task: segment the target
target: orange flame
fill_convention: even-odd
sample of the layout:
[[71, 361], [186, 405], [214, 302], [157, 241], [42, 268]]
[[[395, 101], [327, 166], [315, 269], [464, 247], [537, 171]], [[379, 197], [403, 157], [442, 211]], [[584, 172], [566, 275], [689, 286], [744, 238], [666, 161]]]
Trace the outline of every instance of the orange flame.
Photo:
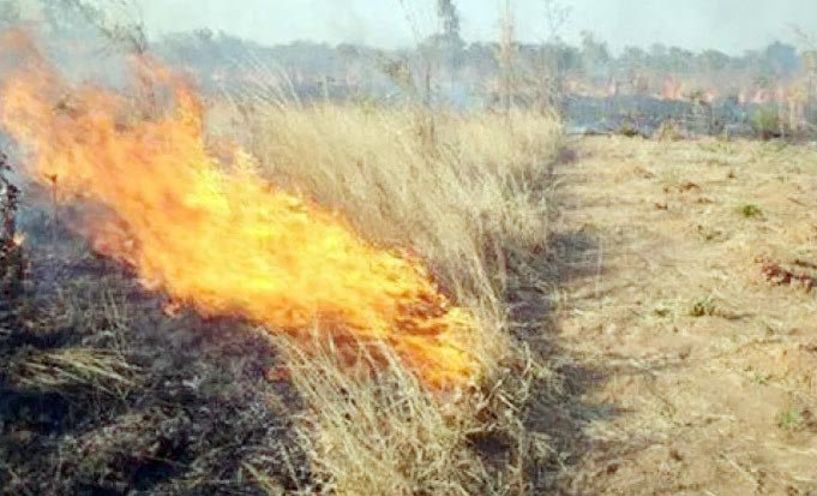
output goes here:
[[71, 89], [39, 56], [34, 61], [5, 81], [0, 112], [0, 123], [31, 156], [30, 175], [43, 185], [56, 185], [61, 202], [89, 201], [111, 211], [114, 220], [91, 220], [81, 227], [99, 251], [133, 265], [148, 288], [162, 290], [205, 315], [238, 315], [276, 331], [300, 334], [318, 325], [344, 343], [386, 342], [430, 386], [462, 384], [479, 372], [477, 362], [467, 345], [474, 340], [476, 324], [470, 313], [452, 305], [434, 284], [426, 268], [415, 260], [365, 242], [337, 215], [266, 183], [254, 172], [252, 158], [239, 150], [230, 166], [219, 163], [207, 149], [203, 137], [203, 106], [195, 93], [180, 77], [149, 62], [140, 66], [172, 96], [172, 109], [159, 117], [137, 118], [132, 99], [89, 85]]

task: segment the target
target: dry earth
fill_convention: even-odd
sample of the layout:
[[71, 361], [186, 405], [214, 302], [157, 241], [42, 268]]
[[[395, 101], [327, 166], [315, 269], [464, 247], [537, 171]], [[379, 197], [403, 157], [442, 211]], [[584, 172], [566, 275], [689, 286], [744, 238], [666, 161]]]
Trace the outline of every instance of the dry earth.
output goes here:
[[721, 141], [654, 142], [637, 139], [598, 137], [575, 142], [576, 160], [559, 166], [556, 172], [563, 213], [555, 234], [562, 242], [563, 283], [556, 296], [559, 343], [580, 369], [594, 371], [592, 384], [579, 397], [584, 449], [565, 491], [572, 494], [697, 494], [720, 495], [774, 494], [817, 495], [817, 288], [807, 290], [817, 274], [817, 151], [813, 146]]

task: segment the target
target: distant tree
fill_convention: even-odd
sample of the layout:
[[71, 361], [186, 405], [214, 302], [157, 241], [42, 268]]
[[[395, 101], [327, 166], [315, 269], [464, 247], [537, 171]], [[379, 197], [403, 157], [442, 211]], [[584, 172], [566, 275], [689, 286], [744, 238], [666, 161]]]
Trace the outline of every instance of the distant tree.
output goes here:
[[197, 40], [202, 43], [209, 43], [213, 41], [214, 37], [214, 33], [211, 29], [207, 28], [202, 28], [192, 31]]
[[439, 31], [430, 36], [420, 44], [420, 48], [433, 65], [440, 66], [451, 69], [458, 69], [462, 63], [465, 44], [460, 35], [460, 19], [457, 9], [452, 0], [437, 0], [437, 13], [440, 24]]
[[817, 99], [817, 48], [806, 50], [802, 54], [802, 63], [807, 73], [806, 94], [806, 118], [813, 123], [817, 123], [817, 105], [814, 104]]
[[597, 41], [593, 33], [589, 31], [584, 31], [580, 34], [582, 39], [581, 46], [581, 55], [585, 73], [588, 76], [595, 79], [602, 76], [606, 73], [611, 57], [608, 49], [606, 43]]
[[535, 71], [537, 75], [534, 79], [536, 87], [535, 96], [537, 108], [541, 111], [547, 111], [553, 109], [562, 110], [565, 89], [564, 89], [567, 73], [571, 66], [570, 53], [561, 37], [561, 32], [568, 20], [571, 12], [570, 8], [555, 0], [543, 0], [543, 9], [546, 32], [546, 41], [539, 43]]
[[799, 67], [800, 63], [800, 59], [795, 46], [776, 41], [768, 46], [764, 52], [765, 61], [768, 65], [772, 72], [779, 76], [788, 75], [796, 71]]
[[503, 9], [501, 15], [501, 34], [499, 46], [499, 51], [497, 55], [501, 73], [502, 100], [504, 109], [506, 116], [510, 117], [510, 113], [513, 103], [515, 88], [515, 63], [517, 47], [515, 35], [515, 23], [512, 4], [512, 0], [505, 0]]
[[543, 0], [543, 10], [547, 31], [547, 43], [561, 43], [561, 36], [562, 30], [568, 21], [572, 12], [570, 7], [563, 4], [556, 0]]
[[691, 72], [691, 71], [694, 66], [694, 53], [688, 50], [678, 47], [670, 47], [667, 56], [668, 69], [674, 72], [683, 74]]
[[87, 34], [90, 27], [110, 42], [112, 46], [139, 54], [145, 53], [148, 49], [148, 41], [146, 31], [139, 6], [135, 0], [103, 0], [99, 1], [83, 0], [42, 0], [44, 13], [47, 22], [53, 31], [62, 33]]
[[654, 59], [662, 59], [666, 57], [668, 52], [668, 48], [664, 44], [660, 43], [655, 43], [650, 46], [649, 51], [650, 57]]
[[457, 9], [452, 0], [437, 0], [437, 14], [443, 24], [442, 31], [445, 37], [454, 40], [461, 40], [460, 33], [460, 18]]
[[730, 57], [727, 55], [717, 50], [707, 50], [698, 55], [698, 59], [701, 70], [708, 73], [713, 73], [722, 70], [727, 67], [730, 61]]
[[649, 65], [650, 61], [650, 57], [646, 51], [639, 47], [631, 46], [624, 47], [624, 49], [622, 54], [619, 59], [622, 64], [628, 67], [644, 67]]
[[768, 72], [761, 69], [760, 71], [756, 73], [752, 79], [753, 85], [759, 88], [770, 90], [772, 89], [774, 85], [775, 79], [774, 75]]

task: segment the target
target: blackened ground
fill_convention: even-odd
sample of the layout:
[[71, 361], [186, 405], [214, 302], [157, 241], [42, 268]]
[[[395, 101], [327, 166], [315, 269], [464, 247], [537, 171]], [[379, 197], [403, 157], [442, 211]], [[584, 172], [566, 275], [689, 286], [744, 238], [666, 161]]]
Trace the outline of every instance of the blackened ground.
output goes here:
[[52, 223], [48, 214], [33, 214], [26, 224], [28, 267], [25, 297], [0, 313], [0, 494], [30, 495], [69, 494], [95, 495], [136, 494], [265, 494], [271, 486], [284, 490], [304, 489], [310, 477], [305, 457], [296, 447], [290, 416], [300, 403], [288, 383], [270, 378], [277, 365], [275, 351], [261, 333], [235, 320], [205, 320], [189, 312], [169, 317], [163, 308], [167, 302], [142, 290], [135, 278], [119, 265], [94, 256], [83, 243]]

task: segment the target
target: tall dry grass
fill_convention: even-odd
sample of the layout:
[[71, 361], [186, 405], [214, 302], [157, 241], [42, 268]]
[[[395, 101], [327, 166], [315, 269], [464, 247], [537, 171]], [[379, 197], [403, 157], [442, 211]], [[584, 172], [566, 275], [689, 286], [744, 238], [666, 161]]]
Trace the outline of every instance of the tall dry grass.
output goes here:
[[545, 241], [547, 230], [547, 205], [543, 192], [548, 164], [555, 156], [561, 143], [561, 127], [556, 120], [522, 112], [514, 116], [511, 129], [503, 119], [493, 114], [436, 114], [436, 136], [430, 139], [423, 129], [427, 120], [411, 110], [329, 105], [308, 108], [260, 109], [245, 112], [242, 128], [247, 130], [251, 151], [262, 160], [266, 172], [276, 184], [301, 192], [347, 216], [365, 237], [388, 246], [409, 247], [430, 262], [448, 288], [461, 296], [494, 298], [504, 288], [502, 269], [504, 253], [513, 248], [528, 250]]
[[[557, 119], [526, 113], [504, 115], [435, 113], [433, 134], [428, 132], [429, 116], [410, 108], [385, 108], [359, 105], [273, 106], [260, 105], [221, 109], [213, 120], [215, 129], [230, 130], [261, 160], [264, 171], [275, 184], [303, 194], [347, 217], [364, 237], [385, 246], [410, 249], [427, 261], [445, 290], [479, 317], [482, 349], [478, 350], [488, 373], [466, 391], [444, 397], [427, 390], [394, 359], [375, 377], [352, 375], [337, 364], [329, 344], [323, 343], [324, 353], [304, 353], [300, 343], [281, 341], [293, 371], [293, 379], [308, 407], [301, 420], [302, 437], [322, 492], [342, 494], [519, 494], [527, 489], [525, 466], [533, 451], [547, 449], [543, 442], [525, 436], [520, 410], [530, 392], [528, 383], [543, 372], [506, 333], [508, 282], [548, 240], [547, 173], [562, 143], [562, 129]], [[495, 438], [512, 447], [495, 458], [474, 448], [478, 440]]]

